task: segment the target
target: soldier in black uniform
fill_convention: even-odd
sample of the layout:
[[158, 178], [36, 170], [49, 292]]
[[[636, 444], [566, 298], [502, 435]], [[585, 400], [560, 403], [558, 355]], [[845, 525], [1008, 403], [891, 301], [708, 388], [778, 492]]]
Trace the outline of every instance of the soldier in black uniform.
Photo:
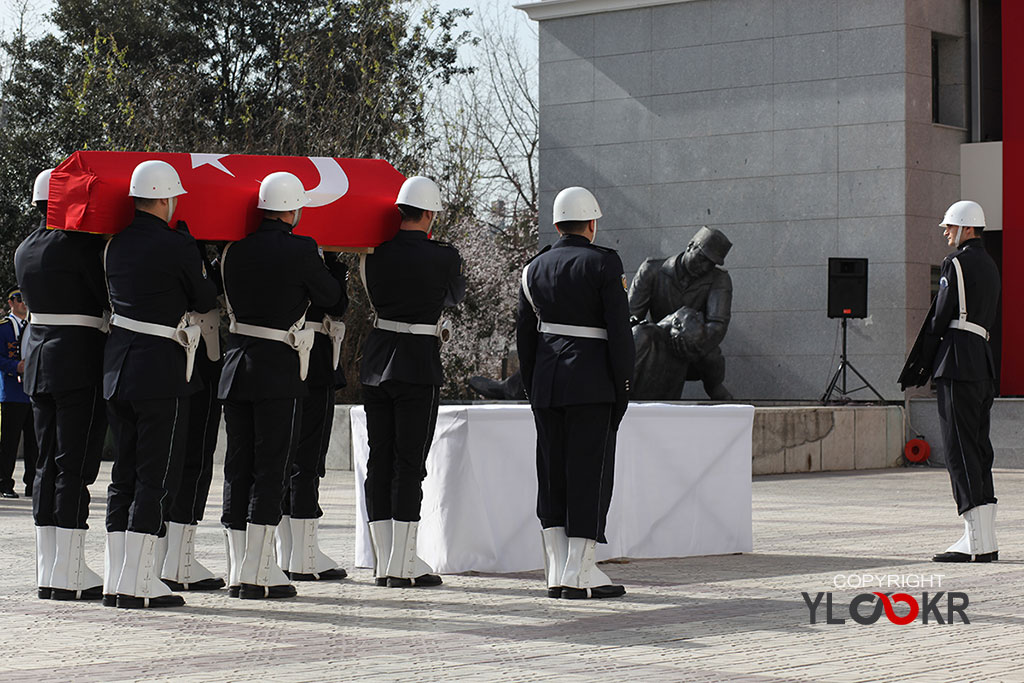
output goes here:
[[946, 551], [932, 557], [937, 562], [990, 562], [998, 559], [995, 525], [996, 501], [992, 473], [994, 453], [989, 436], [990, 413], [995, 393], [995, 366], [988, 335], [996, 319], [1001, 285], [999, 269], [987, 252], [980, 237], [986, 223], [982, 207], [973, 201], [960, 201], [949, 207], [941, 225], [948, 243], [957, 250], [945, 258], [942, 266], [939, 292], [900, 379], [902, 387], [925, 385], [930, 374], [934, 376], [947, 466], [958, 511], [965, 523], [964, 535]]
[[594, 558], [596, 543], [606, 543], [605, 526], [612, 490], [616, 431], [626, 410], [635, 354], [622, 263], [615, 251], [592, 244], [601, 212], [594, 196], [584, 188], [574, 187], [561, 191], [554, 201], [554, 219], [561, 237], [553, 246], [544, 250], [524, 268], [519, 303], [517, 339], [521, 371], [534, 414], [537, 431], [538, 515], [541, 522], [549, 596], [566, 598], [617, 597], [626, 593], [599, 569]]
[[440, 339], [448, 331], [440, 321], [442, 309], [459, 304], [466, 295], [461, 255], [451, 245], [430, 240], [429, 233], [435, 214], [442, 209], [439, 189], [432, 180], [417, 175], [406, 180], [395, 200], [403, 219], [398, 234], [361, 260], [361, 275], [375, 315], [374, 327], [364, 344], [361, 377], [367, 422], [369, 456], [364, 486], [377, 585], [399, 587], [439, 585], [442, 579], [415, 553], [426, 459], [433, 436], [443, 375], [439, 350]]
[[46, 228], [46, 216], [50, 171], [43, 171], [36, 180], [33, 202], [43, 216], [39, 228], [25, 239], [15, 253], [15, 267], [32, 320], [23, 339], [24, 387], [32, 399], [39, 453], [33, 493], [33, 511], [36, 528], [38, 594], [40, 598], [73, 599], [99, 599], [102, 595], [102, 579], [85, 564], [84, 547], [90, 497], [88, 487], [96, 480], [107, 423], [101, 388], [108, 299], [104, 282], [101, 255], [106, 240], [90, 234]]
[[221, 261], [226, 303], [231, 326], [218, 393], [224, 404], [227, 444], [222, 522], [228, 535], [230, 594], [249, 599], [293, 597], [296, 592], [274, 558], [275, 529], [281, 521], [284, 481], [300, 430], [303, 398], [309, 393], [305, 381], [315, 331], [304, 329], [307, 312], [311, 303], [336, 314], [346, 272], [342, 269], [329, 270], [312, 239], [291, 233], [309, 199], [297, 176], [282, 171], [268, 175], [260, 185], [258, 207], [266, 212], [258, 230], [225, 248]]
[[135, 198], [136, 213], [133, 222], [109, 241], [104, 259], [112, 309], [111, 334], [105, 349], [103, 386], [116, 452], [109, 489], [107, 513], [108, 549], [105, 603], [128, 608], [184, 605], [182, 597], [173, 594], [160, 580], [160, 566], [156, 566], [155, 547], [158, 537], [164, 535], [169, 506], [180, 480], [190, 396], [201, 387], [201, 379], [193, 372], [194, 354], [199, 343], [200, 327], [188, 324], [187, 312], [208, 313], [216, 304], [216, 290], [193, 237], [168, 225], [179, 195], [185, 194], [174, 168], [162, 161], [145, 161], [132, 174], [130, 196]]
[[[319, 481], [325, 474], [325, 462], [333, 425], [335, 389], [345, 386], [345, 378], [338, 365], [345, 328], [340, 318], [348, 307], [347, 281], [341, 280], [341, 297], [329, 314], [323, 307], [311, 305], [306, 316], [306, 328], [316, 331], [314, 344], [310, 354], [309, 370], [306, 382], [309, 393], [303, 400], [301, 425], [297, 444], [289, 475], [286, 479], [283, 501], [283, 516], [277, 530], [278, 561], [281, 567], [292, 580], [339, 580], [347, 577], [347, 572], [319, 548], [319, 522], [324, 513], [319, 505]], [[337, 275], [347, 274], [345, 263], [337, 262], [331, 270]]]

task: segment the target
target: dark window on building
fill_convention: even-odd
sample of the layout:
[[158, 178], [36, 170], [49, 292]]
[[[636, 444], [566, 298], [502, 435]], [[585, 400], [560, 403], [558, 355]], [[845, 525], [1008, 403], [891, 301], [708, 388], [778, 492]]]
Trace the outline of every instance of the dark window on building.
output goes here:
[[932, 33], [932, 117], [934, 123], [964, 128], [967, 126], [967, 40], [961, 37]]
[[978, 97], [980, 98], [980, 129], [978, 133], [978, 142], [1002, 141], [1002, 82], [1001, 5], [1000, 0], [980, 0], [978, 23], [979, 67], [976, 71], [979, 79]]

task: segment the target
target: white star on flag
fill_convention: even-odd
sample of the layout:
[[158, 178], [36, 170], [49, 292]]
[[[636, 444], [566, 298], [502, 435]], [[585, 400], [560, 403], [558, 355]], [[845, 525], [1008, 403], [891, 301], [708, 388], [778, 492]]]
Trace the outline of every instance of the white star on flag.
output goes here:
[[230, 176], [235, 177], [233, 173], [226, 168], [222, 163], [220, 159], [231, 155], [227, 154], [190, 153], [192, 170], [204, 165], [210, 165]]

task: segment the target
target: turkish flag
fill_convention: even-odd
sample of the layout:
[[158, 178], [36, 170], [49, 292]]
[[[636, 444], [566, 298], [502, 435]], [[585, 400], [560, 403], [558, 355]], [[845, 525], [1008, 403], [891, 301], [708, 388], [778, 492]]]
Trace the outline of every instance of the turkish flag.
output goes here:
[[140, 162], [156, 159], [170, 163], [177, 171], [187, 194], [180, 196], [172, 221], [183, 220], [196, 240], [233, 241], [244, 237], [258, 226], [264, 213], [256, 208], [260, 180], [274, 171], [288, 171], [299, 177], [312, 201], [304, 209], [295, 233], [313, 237], [320, 246], [347, 249], [370, 249], [394, 237], [401, 217], [394, 203], [405, 177], [384, 160], [212, 154], [77, 151], [52, 171], [46, 220], [49, 227], [112, 235], [127, 226], [134, 216], [133, 200], [128, 196], [131, 173]]

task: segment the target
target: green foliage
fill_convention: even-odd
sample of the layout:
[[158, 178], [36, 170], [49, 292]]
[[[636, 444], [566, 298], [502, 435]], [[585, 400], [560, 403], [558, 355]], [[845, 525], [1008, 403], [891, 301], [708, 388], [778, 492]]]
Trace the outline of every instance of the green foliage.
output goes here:
[[27, 205], [33, 177], [78, 149], [309, 155], [385, 158], [407, 175], [418, 171], [431, 144], [422, 102], [430, 89], [467, 70], [456, 65], [457, 49], [470, 38], [456, 26], [469, 10], [441, 11], [431, 3], [416, 16], [410, 0], [209, 0], [59, 0], [50, 18], [57, 30], [34, 40], [17, 34], [0, 44], [0, 130], [0, 220], [3, 226], [0, 251], [0, 283], [13, 279], [12, 251], [39, 220]]

